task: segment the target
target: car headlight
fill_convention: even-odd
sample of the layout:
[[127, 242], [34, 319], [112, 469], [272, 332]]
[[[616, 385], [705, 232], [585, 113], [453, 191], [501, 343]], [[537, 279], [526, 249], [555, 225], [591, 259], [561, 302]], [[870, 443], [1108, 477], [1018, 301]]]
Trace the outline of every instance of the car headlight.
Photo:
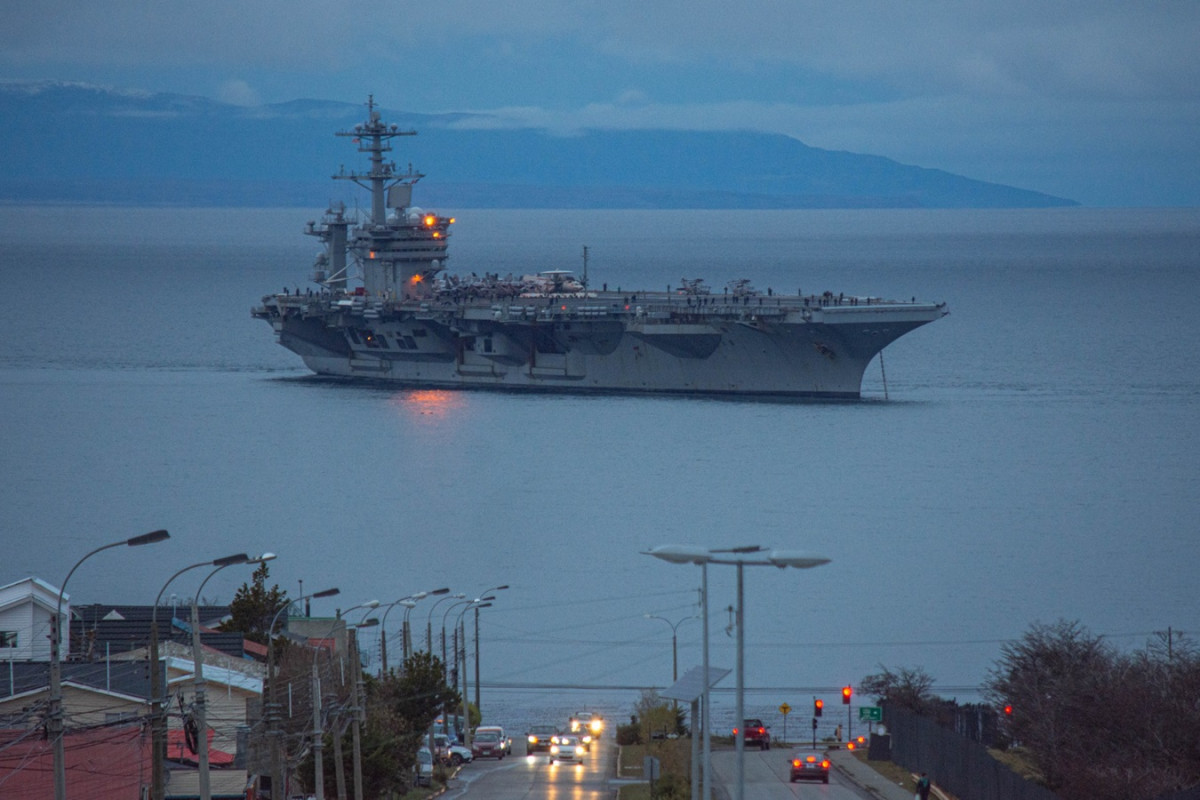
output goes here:
[[529, 744], [536, 744], [538, 740], [538, 737], [534, 735], [527, 736], [527, 740]]
[[597, 720], [593, 720], [590, 726], [592, 732], [597, 734], [601, 731], [602, 727], [602, 723]]
[[559, 750], [559, 746], [555, 744], [551, 746], [550, 751], [553, 754], [558, 754]]

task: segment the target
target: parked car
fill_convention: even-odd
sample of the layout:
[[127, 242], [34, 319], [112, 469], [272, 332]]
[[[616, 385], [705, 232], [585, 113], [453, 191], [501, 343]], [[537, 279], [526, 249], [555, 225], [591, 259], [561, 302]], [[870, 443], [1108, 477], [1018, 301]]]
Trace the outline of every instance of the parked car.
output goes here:
[[502, 759], [510, 752], [511, 743], [505, 734], [503, 728], [496, 726], [480, 726], [476, 730], [471, 743], [472, 752], [475, 758], [492, 757]]
[[[758, 746], [762, 750], [770, 750], [770, 735], [769, 731], [760, 719], [745, 719], [743, 728], [744, 732], [744, 742], [747, 747], [754, 745]], [[734, 727], [733, 732], [734, 737], [737, 737], [738, 729]]]
[[433, 773], [433, 758], [428, 748], [420, 748], [417, 752], [417, 785], [426, 787], [431, 786]]
[[581, 763], [587, 753], [587, 748], [577, 735], [559, 735], [549, 749], [551, 763], [557, 761]]
[[472, 750], [451, 739], [446, 734], [434, 733], [434, 740], [435, 750], [441, 763], [457, 766], [469, 762], [473, 759]]
[[526, 734], [527, 748], [527, 752], [531, 753], [539, 751], [549, 751], [553, 744], [552, 740], [560, 734], [558, 727], [553, 725], [535, 725], [530, 727]]
[[830, 762], [823, 752], [807, 750], [800, 750], [792, 753], [790, 765], [790, 782], [807, 779], [820, 780], [825, 784], [829, 784], [829, 776]]

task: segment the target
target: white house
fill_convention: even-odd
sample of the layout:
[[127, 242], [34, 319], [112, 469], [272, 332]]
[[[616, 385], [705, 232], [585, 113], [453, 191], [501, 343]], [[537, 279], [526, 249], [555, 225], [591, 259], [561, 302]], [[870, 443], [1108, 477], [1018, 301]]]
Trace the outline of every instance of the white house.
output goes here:
[[[38, 578], [31, 577], [0, 587], [0, 661], [50, 661], [51, 626], [58, 600], [59, 590]], [[61, 654], [64, 658], [68, 655], [69, 639], [60, 631]], [[63, 595], [63, 620], [69, 619], [69, 597]]]

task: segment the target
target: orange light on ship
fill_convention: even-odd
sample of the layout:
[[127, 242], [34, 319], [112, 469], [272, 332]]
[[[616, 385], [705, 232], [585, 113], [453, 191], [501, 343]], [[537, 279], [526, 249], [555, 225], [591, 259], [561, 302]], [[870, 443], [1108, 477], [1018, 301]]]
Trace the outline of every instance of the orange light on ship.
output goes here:
[[432, 238], [437, 239], [441, 238], [441, 233], [435, 230], [432, 234]]
[[419, 274], [415, 274], [411, 277], [410, 282], [415, 285], [420, 283], [423, 281], [423, 277]]
[[426, 227], [433, 227], [436, 223], [437, 219], [435, 215], [429, 214], [424, 217], [424, 223]]

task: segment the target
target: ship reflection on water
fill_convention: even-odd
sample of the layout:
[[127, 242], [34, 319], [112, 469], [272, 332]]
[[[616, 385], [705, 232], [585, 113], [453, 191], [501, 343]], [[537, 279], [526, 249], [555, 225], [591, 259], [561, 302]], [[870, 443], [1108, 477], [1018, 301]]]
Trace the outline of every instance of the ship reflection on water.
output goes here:
[[462, 391], [423, 389], [396, 392], [392, 399], [392, 404], [407, 415], [441, 418], [447, 417], [452, 413], [462, 410], [467, 405]]

